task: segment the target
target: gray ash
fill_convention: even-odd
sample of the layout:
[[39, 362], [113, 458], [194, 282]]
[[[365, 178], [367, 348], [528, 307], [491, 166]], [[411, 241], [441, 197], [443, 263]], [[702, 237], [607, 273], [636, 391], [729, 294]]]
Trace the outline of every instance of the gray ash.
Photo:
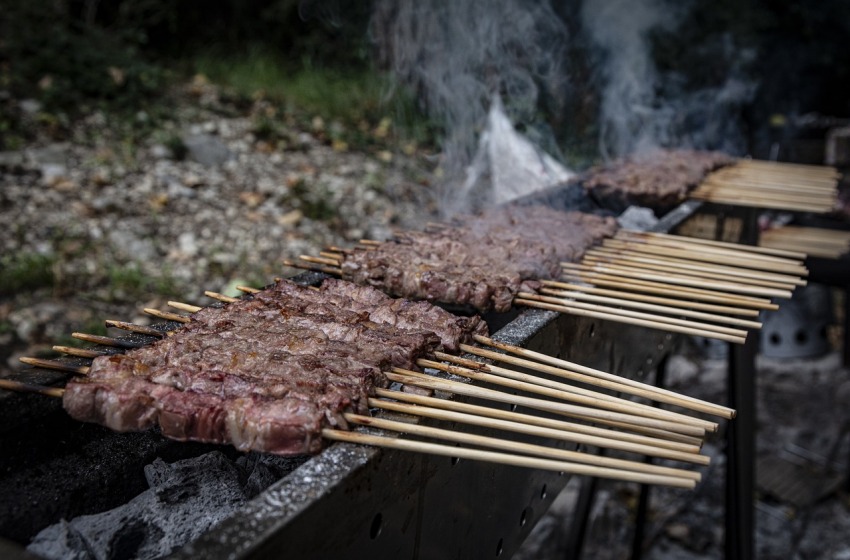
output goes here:
[[306, 457], [281, 457], [263, 454], [250, 454], [233, 461], [220, 452], [216, 451], [198, 457], [169, 464], [159, 458], [144, 468], [145, 476], [150, 488], [122, 506], [98, 514], [81, 516], [69, 521], [64, 520], [41, 531], [26, 549], [30, 552], [49, 559], [99, 560], [104, 559], [116, 560], [126, 558], [149, 559], [162, 557], [195, 539], [232, 514], [235, 510], [305, 461]]

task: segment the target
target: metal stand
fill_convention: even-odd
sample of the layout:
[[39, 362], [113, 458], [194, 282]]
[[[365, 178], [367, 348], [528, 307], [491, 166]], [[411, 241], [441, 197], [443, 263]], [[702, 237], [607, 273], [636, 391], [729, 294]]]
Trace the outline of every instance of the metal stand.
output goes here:
[[[631, 560], [641, 560], [644, 546], [646, 523], [648, 516], [651, 486], [642, 483], [636, 513], [635, 526], [632, 543]], [[665, 356], [658, 365], [655, 372], [655, 385], [660, 388], [664, 388], [669, 356]], [[647, 456], [645, 462], [649, 464], [653, 463], [652, 457]]]
[[[725, 486], [725, 556], [727, 560], [746, 560], [754, 557], [755, 437], [756, 395], [755, 362], [758, 346], [758, 337], [751, 331], [743, 345], [730, 344], [727, 375], [728, 406], [737, 411], [737, 417], [726, 425], [726, 454], [727, 462]], [[754, 245], [758, 242], [757, 214], [753, 208], [740, 213], [743, 223], [740, 242], [744, 244]]]
[[754, 365], [758, 339], [751, 333], [744, 345], [730, 345], [727, 384], [729, 406], [737, 411], [737, 418], [727, 424], [726, 439], [726, 454], [727, 462], [725, 488], [725, 556], [727, 560], [746, 560], [754, 557], [754, 507], [755, 469], [754, 453], [755, 447], [755, 405], [756, 393]]

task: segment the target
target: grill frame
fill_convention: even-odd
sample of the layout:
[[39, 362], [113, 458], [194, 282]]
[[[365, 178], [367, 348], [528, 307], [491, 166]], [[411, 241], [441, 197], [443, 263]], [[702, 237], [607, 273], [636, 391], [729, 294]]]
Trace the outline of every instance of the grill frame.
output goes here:
[[[305, 558], [347, 554], [357, 557], [376, 554], [397, 557], [472, 557], [513, 554], [571, 476], [462, 460], [454, 466], [450, 459], [336, 443], [300, 465], [214, 529], [173, 554], [173, 558], [207, 557], [260, 558], [279, 556], [282, 551]], [[127, 500], [143, 488], [142, 467], [159, 455], [170, 462], [223, 447], [170, 441], [153, 432], [118, 434], [101, 427], [76, 423], [65, 415], [58, 400], [36, 395], [11, 394], [0, 398], [0, 448], [13, 441], [18, 455], [4, 463], [0, 491], [8, 505], [34, 502], [23, 520], [18, 507], [0, 507], [0, 549], [10, 549], [8, 558], [31, 558], [17, 542], [27, 541], [45, 525], [65, 517], [107, 509]], [[681, 337], [648, 329], [531, 309], [488, 318], [494, 338], [631, 378], [644, 379], [672, 350]], [[653, 230], [667, 232], [698, 210], [702, 203], [688, 201], [666, 215]], [[60, 385], [68, 375], [34, 368], [23, 371], [16, 377], [47, 385]], [[43, 444], [38, 449], [27, 442], [57, 440], [74, 442], [74, 435], [87, 442], [82, 450]], [[325, 275], [307, 272], [295, 278], [304, 284], [318, 283]], [[154, 338], [129, 333], [121, 339], [145, 344]], [[180, 324], [163, 322], [156, 327], [167, 330]], [[100, 473], [94, 481], [79, 475], [89, 472]], [[92, 488], [110, 488], [117, 492], [92, 492]], [[25, 467], [36, 467], [32, 473], [24, 474]]]

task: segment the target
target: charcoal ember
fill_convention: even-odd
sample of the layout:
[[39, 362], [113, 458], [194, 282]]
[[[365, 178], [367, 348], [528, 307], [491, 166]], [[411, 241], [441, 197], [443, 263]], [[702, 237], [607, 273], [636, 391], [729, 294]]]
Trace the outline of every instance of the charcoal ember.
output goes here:
[[145, 476], [150, 488], [124, 505], [102, 513], [81, 516], [69, 521], [64, 520], [41, 531], [27, 547], [28, 551], [48, 559], [68, 559], [83, 560], [132, 558], [141, 559], [159, 558], [192, 541], [232, 514], [239, 507], [295, 466], [283, 458], [256, 455], [241, 458], [234, 462], [218, 451], [169, 464], [159, 459], [145, 467]]
[[700, 184], [710, 172], [735, 162], [735, 158], [719, 152], [677, 149], [673, 150], [660, 150], [620, 159], [592, 169], [585, 173], [580, 180], [589, 195], [603, 207], [619, 213], [631, 206], [640, 206], [653, 209], [657, 215], [662, 215], [684, 201], [690, 192]]
[[493, 310], [503, 312], [509, 310], [516, 294], [522, 290], [535, 290], [535, 281], [560, 277], [562, 261], [578, 261], [588, 248], [616, 232], [617, 226], [613, 218], [578, 212], [565, 212], [538, 205], [507, 205], [472, 216], [463, 216], [450, 223], [423, 232], [407, 231], [398, 233], [392, 240], [374, 247], [360, 248], [346, 255], [341, 265], [343, 278], [359, 285], [376, 287], [390, 294], [410, 299], [472, 307], [482, 312]]

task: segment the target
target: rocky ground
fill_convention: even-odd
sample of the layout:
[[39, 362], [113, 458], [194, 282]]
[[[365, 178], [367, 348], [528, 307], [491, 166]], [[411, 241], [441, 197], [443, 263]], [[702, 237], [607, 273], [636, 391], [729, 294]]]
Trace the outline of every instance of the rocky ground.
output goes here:
[[[130, 149], [119, 125], [99, 111], [74, 125], [61, 143], [46, 134], [22, 150], [0, 152], [0, 220], [5, 234], [0, 237], [0, 278], [7, 286], [0, 286], [0, 376], [18, 367], [18, 356], [48, 354], [52, 344], [73, 342], [68, 335], [75, 331], [102, 331], [102, 319], [113, 318], [145, 323], [144, 307], [164, 308], [168, 298], [205, 304], [204, 290], [231, 292], [238, 283], [259, 286], [297, 271], [282, 265], [282, 260], [319, 252], [327, 245], [349, 245], [361, 238], [385, 238], [393, 227], [412, 227], [435, 216], [431, 187], [433, 166], [422, 154], [382, 149], [353, 150], [338, 138], [339, 123], [325, 122], [319, 115], [300, 123], [281, 115], [280, 108], [263, 98], [241, 107], [230, 104], [217, 88], [200, 79], [170, 94], [171, 117]], [[37, 119], [39, 106], [34, 102], [24, 100], [17, 109]], [[129, 125], [142, 127], [150, 115], [140, 110]], [[383, 138], [390, 123], [384, 122], [368, 133]]]

